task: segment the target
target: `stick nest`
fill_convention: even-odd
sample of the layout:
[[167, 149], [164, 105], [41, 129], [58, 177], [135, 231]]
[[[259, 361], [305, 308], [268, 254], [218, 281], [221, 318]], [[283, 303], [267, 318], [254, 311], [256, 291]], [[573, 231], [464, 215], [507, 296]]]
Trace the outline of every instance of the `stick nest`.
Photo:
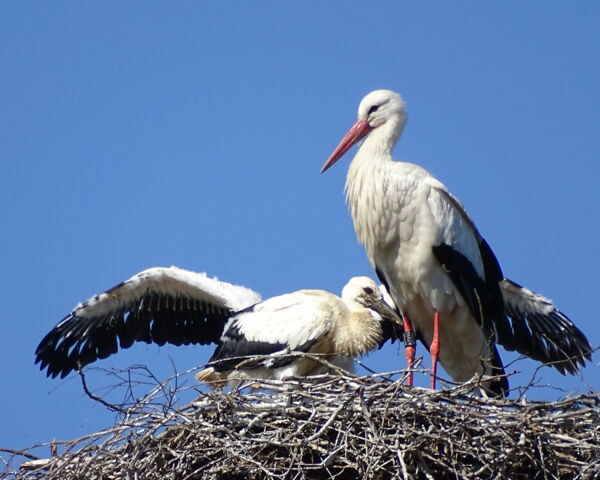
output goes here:
[[[117, 408], [119, 421], [112, 427], [69, 442], [47, 444], [53, 457], [40, 459], [27, 452], [16, 452], [5, 462], [7, 478], [60, 480], [83, 479], [305, 479], [323, 478], [482, 479], [600, 479], [600, 398], [596, 395], [583, 395], [554, 402], [531, 402], [482, 398], [467, 392], [473, 385], [434, 391], [404, 386], [398, 376], [362, 376], [329, 375], [301, 381], [262, 381], [251, 386], [268, 389], [270, 393], [243, 387], [232, 393], [215, 392], [203, 393], [185, 387], [198, 398], [183, 407], [174, 407], [174, 398], [184, 387], [166, 388], [164, 382], [139, 401]], [[15, 470], [10, 468], [18, 454], [31, 458]]]

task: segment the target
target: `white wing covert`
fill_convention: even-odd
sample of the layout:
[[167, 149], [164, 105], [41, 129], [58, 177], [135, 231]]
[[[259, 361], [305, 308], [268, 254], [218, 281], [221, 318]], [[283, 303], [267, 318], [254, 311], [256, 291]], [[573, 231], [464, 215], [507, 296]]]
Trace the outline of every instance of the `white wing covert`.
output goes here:
[[445, 244], [450, 246], [468, 259], [479, 276], [484, 279], [485, 275], [480, 248], [480, 235], [461, 203], [439, 182], [432, 178], [430, 178], [431, 190], [427, 200], [436, 225], [440, 228], [439, 238], [433, 240], [433, 245]]
[[[252, 357], [262, 355], [271, 355], [279, 352], [296, 351], [307, 352], [316, 342], [320, 340], [331, 330], [336, 313], [335, 309], [340, 307], [341, 300], [335, 296], [323, 291], [305, 290], [274, 297], [238, 313], [228, 322], [221, 338], [221, 342], [209, 362], [218, 372], [234, 368], [245, 357]], [[270, 368], [284, 366], [294, 360], [288, 357], [279, 360], [272, 358], [267, 360]], [[260, 360], [258, 363], [246, 364], [244, 368], [255, 368], [262, 365]]]

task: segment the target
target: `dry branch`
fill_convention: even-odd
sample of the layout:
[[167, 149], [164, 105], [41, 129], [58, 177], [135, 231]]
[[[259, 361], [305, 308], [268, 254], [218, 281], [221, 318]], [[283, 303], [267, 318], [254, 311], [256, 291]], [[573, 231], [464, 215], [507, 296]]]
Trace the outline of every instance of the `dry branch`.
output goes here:
[[244, 387], [233, 393], [200, 393], [195, 401], [183, 407], [175, 408], [174, 396], [183, 386], [171, 390], [159, 384], [141, 401], [117, 408], [124, 412], [114, 427], [71, 441], [52, 445], [60, 451], [50, 458], [24, 462], [18, 471], [11, 471], [9, 458], [5, 475], [25, 480], [44, 479], [205, 479], [288, 478], [517, 479], [600, 479], [600, 398], [596, 395], [583, 395], [554, 402], [532, 402], [486, 399], [468, 393], [469, 385], [438, 391], [404, 387], [398, 375], [336, 376], [320, 376], [310, 381], [262, 381], [253, 385], [271, 391], [267, 393]]

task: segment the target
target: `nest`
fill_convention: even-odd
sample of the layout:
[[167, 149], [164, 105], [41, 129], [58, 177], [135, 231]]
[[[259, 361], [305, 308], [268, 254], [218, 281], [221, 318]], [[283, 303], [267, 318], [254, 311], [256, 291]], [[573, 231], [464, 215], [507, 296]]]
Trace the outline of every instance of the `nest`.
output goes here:
[[[73, 441], [48, 444], [53, 453], [51, 458], [39, 459], [27, 452], [13, 452], [13, 457], [5, 461], [6, 474], [23, 480], [52, 479], [252, 479], [378, 478], [425, 479], [600, 479], [600, 398], [596, 395], [583, 395], [554, 402], [535, 402], [489, 399], [469, 393], [473, 384], [435, 391], [405, 387], [401, 371], [390, 374], [362, 376], [326, 375], [307, 380], [279, 381], [258, 381], [231, 392], [199, 392], [188, 387], [159, 384], [141, 400], [127, 405], [106, 405], [118, 411], [118, 420], [114, 426]], [[173, 399], [184, 388], [198, 396], [191, 403], [177, 407]], [[10, 468], [18, 454], [31, 457], [16, 470]]]

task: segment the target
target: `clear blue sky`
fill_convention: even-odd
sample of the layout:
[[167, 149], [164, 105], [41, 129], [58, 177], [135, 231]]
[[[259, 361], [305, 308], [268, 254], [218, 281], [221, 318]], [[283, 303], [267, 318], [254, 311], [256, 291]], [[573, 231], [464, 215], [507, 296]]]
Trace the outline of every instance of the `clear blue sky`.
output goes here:
[[[322, 288], [338, 292], [350, 276], [373, 273], [355, 239], [342, 191], [349, 157], [321, 176], [320, 167], [354, 119], [360, 98], [374, 88], [391, 88], [404, 94], [410, 117], [395, 157], [424, 165], [460, 198], [495, 251], [507, 276], [553, 299], [598, 346], [600, 341], [597, 325], [600, 151], [600, 3], [592, 1], [428, 2], [299, 2], [144, 2], [0, 2], [0, 197], [2, 208], [2, 333], [0, 337], [1, 413], [0, 445], [17, 448], [54, 439], [69, 439], [112, 424], [114, 416], [84, 396], [78, 378], [48, 380], [33, 363], [35, 347], [46, 332], [79, 302], [148, 267], [175, 265], [250, 286], [266, 297], [302, 288]], [[146, 363], [163, 379], [171, 370], [170, 357], [181, 371], [208, 360], [210, 348], [160, 348], [143, 344], [98, 364], [106, 368]], [[596, 358], [580, 377], [564, 377], [544, 368], [539, 380], [573, 393], [599, 389], [600, 375]], [[370, 367], [382, 371], [404, 367], [404, 356], [394, 345], [365, 360]], [[522, 360], [509, 368], [523, 371], [511, 384], [526, 383], [538, 364]], [[532, 397], [554, 398], [564, 394], [554, 390], [535, 390]], [[89, 373], [92, 389], [103, 380]], [[505, 363], [515, 357], [503, 352]]]

